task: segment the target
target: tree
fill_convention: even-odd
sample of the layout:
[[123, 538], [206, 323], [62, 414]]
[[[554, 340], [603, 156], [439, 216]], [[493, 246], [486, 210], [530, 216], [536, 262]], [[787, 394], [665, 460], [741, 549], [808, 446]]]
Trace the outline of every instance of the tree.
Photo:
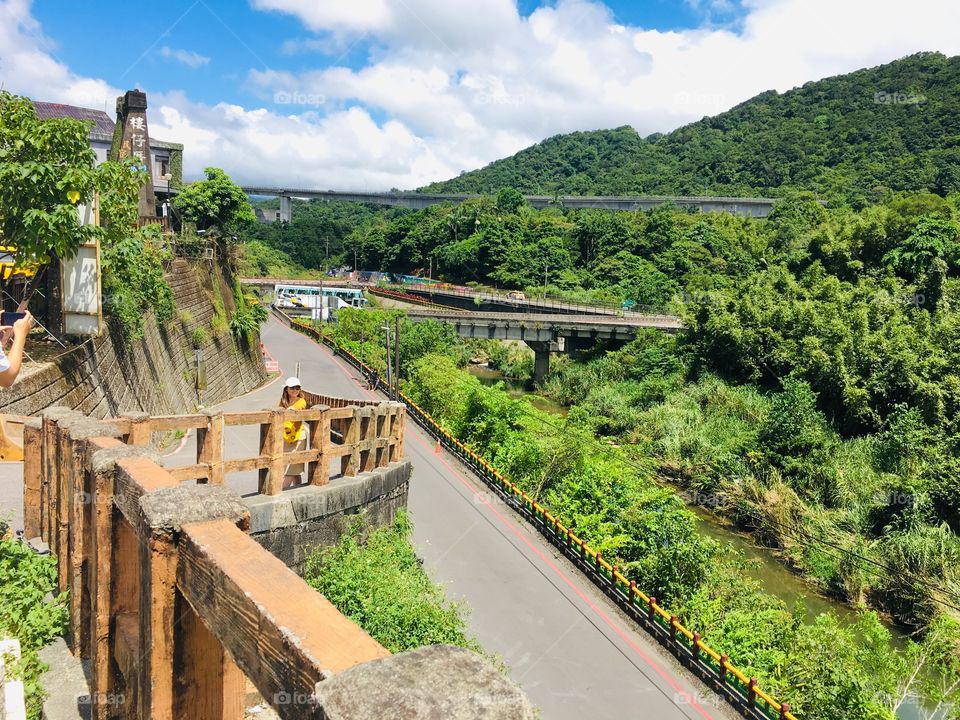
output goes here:
[[45, 262], [54, 256], [65, 258], [72, 256], [81, 244], [96, 236], [97, 227], [80, 225], [76, 204], [91, 201], [95, 188], [96, 172], [94, 168], [95, 155], [88, 145], [86, 123], [72, 119], [39, 120], [30, 99], [0, 91], [0, 235], [4, 244], [17, 247], [19, 263], [28, 260]]
[[243, 224], [257, 222], [254, 213], [245, 194], [222, 169], [208, 166], [205, 170], [207, 178], [189, 184], [174, 198], [173, 205], [186, 221], [196, 222], [198, 229], [206, 229], [217, 227], [226, 232], [234, 232]]
[[496, 197], [496, 207], [498, 211], [506, 213], [516, 213], [522, 206], [526, 205], [526, 201], [523, 195], [517, 189], [510, 187], [504, 187], [499, 190]]
[[935, 260], [943, 259], [949, 267], [954, 266], [960, 258], [960, 228], [952, 221], [930, 215], [923, 215], [918, 221], [912, 233], [901, 243], [884, 255], [884, 262], [893, 267], [906, 278], [911, 279], [919, 278], [930, 270]]

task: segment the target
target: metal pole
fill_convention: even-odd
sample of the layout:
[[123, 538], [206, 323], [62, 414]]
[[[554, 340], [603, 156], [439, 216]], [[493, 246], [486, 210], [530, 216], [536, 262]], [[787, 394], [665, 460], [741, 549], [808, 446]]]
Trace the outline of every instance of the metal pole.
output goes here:
[[395, 336], [394, 349], [395, 361], [394, 380], [395, 388], [393, 396], [393, 400], [399, 400], [400, 394], [399, 377], [400, 379], [400, 318], [398, 315], [395, 321]]
[[388, 324], [384, 324], [383, 328], [386, 334], [386, 376], [385, 378], [387, 386], [387, 393], [389, 399], [392, 385], [390, 337], [390, 329]]

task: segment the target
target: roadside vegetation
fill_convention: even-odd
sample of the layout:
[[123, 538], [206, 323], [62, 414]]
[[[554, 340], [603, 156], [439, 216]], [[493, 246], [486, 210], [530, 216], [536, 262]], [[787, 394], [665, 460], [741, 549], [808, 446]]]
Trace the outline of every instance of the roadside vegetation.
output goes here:
[[[597, 437], [592, 426], [574, 410], [567, 421], [535, 409], [527, 400], [513, 400], [499, 387], [486, 387], [462, 368], [474, 352], [442, 325], [433, 322], [403, 325], [401, 335], [417, 350], [402, 354], [405, 393], [545, 505], [647, 592], [651, 594], [749, 674], [757, 676], [765, 689], [790, 703], [800, 717], [833, 718], [891, 718], [909, 694], [922, 694], [930, 708], [957, 700], [958, 687], [952, 686], [960, 661], [955, 652], [960, 626], [943, 612], [928, 627], [923, 640], [898, 651], [876, 613], [865, 610], [855, 624], [844, 623], [831, 613], [811, 618], [802, 606], [789, 607], [748, 577], [745, 561], [729, 548], [698, 533], [694, 516], [672, 490], [658, 482], [659, 462], [628, 444], [617, 448]], [[397, 311], [344, 311], [332, 338], [383, 371], [385, 354], [375, 330]]]
[[393, 654], [433, 644], [449, 644], [483, 652], [478, 642], [468, 634], [465, 619], [467, 609], [463, 604], [447, 602], [442, 587], [431, 580], [421, 566], [410, 540], [411, 524], [406, 512], [401, 510], [390, 527], [370, 529], [362, 519], [354, 520], [336, 546], [320, 549], [308, 558], [305, 579], [345, 615], [355, 622]]
[[46, 667], [38, 658], [38, 651], [65, 631], [67, 619], [65, 594], [47, 600], [48, 593], [55, 593], [56, 575], [56, 560], [50, 556], [40, 556], [27, 546], [7, 533], [7, 525], [0, 518], [0, 638], [11, 637], [20, 641], [21, 659], [17, 662], [7, 664], [8, 677], [17, 677], [23, 681], [28, 717], [32, 719], [40, 717], [45, 694], [40, 683], [40, 677]]

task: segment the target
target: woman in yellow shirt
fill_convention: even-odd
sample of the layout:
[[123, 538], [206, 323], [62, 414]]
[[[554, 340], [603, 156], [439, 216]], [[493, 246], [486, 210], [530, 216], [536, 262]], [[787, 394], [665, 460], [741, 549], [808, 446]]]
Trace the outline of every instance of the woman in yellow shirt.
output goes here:
[[[306, 449], [306, 434], [302, 421], [284, 421], [284, 452], [294, 452]], [[301, 410], [306, 409], [306, 401], [303, 395], [299, 379], [295, 377], [289, 377], [286, 381], [280, 403], [281, 407], [293, 410]], [[289, 464], [285, 471], [282, 489], [301, 485], [304, 468], [304, 463]]]

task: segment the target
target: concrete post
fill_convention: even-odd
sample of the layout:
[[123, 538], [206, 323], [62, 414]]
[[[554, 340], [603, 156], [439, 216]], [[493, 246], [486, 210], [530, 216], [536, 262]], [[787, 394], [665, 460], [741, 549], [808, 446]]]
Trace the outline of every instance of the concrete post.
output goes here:
[[526, 344], [534, 351], [535, 355], [533, 378], [535, 384], [540, 385], [545, 379], [549, 372], [551, 343], [544, 341], [526, 341]]
[[280, 214], [279, 221], [290, 223], [292, 216], [292, 211], [291, 207], [292, 205], [290, 196], [280, 195], [279, 199], [280, 201]]

